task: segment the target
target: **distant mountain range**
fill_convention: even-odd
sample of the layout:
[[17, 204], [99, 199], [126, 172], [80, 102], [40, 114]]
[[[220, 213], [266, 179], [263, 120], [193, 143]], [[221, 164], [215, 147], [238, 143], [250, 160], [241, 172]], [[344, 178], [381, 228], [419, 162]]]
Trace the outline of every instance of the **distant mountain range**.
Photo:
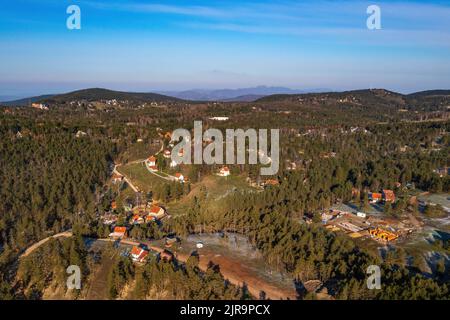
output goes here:
[[213, 90], [205, 89], [197, 89], [182, 91], [162, 91], [157, 93], [179, 98], [184, 100], [203, 101], [253, 101], [263, 97], [275, 94], [295, 94], [332, 91], [328, 89], [323, 89], [299, 90], [282, 87], [256, 86], [258, 87], [231, 89], [217, 89]]

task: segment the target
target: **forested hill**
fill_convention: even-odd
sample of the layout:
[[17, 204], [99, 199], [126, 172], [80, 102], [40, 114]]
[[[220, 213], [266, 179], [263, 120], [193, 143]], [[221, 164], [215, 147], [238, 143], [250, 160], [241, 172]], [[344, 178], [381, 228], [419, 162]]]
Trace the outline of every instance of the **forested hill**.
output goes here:
[[424, 91], [413, 93], [408, 95], [408, 97], [413, 98], [417, 98], [424, 97], [428, 98], [437, 97], [445, 97], [449, 98], [450, 96], [450, 90], [427, 90], [429, 91]]
[[450, 90], [437, 90], [420, 92], [408, 95], [405, 95], [383, 89], [368, 89], [366, 90], [360, 90], [341, 92], [315, 93], [309, 94], [279, 95], [271, 95], [257, 100], [257, 102], [264, 103], [292, 103], [301, 105], [336, 106], [356, 106], [372, 108], [385, 108], [393, 110], [403, 109], [406, 110], [416, 110], [435, 111], [447, 109], [450, 104]]
[[57, 101], [61, 101], [61, 102], [73, 100], [86, 100], [90, 101], [107, 100], [125, 100], [147, 102], [177, 101], [182, 101], [179, 99], [163, 95], [152, 93], [143, 93], [127, 92], [115, 91], [106, 89], [98, 88], [93, 88], [91, 89], [86, 89], [72, 92], [65, 94], [54, 96], [50, 100]]
[[58, 103], [64, 103], [72, 101], [78, 101], [83, 100], [90, 101], [113, 100], [134, 102], [138, 103], [151, 102], [169, 102], [182, 101], [181, 99], [153, 93], [124, 92], [98, 88], [93, 88], [89, 89], [85, 89], [58, 95], [50, 95], [35, 97], [24, 99], [3, 103], [2, 104], [9, 106], [17, 106], [26, 105], [30, 102], [36, 102], [53, 104]]

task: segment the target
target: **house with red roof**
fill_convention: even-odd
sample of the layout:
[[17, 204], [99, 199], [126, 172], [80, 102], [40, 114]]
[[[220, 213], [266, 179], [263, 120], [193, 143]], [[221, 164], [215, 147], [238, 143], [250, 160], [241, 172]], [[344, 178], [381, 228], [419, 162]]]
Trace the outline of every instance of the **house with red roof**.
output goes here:
[[138, 246], [133, 246], [133, 247], [130, 253], [131, 259], [135, 262], [140, 262], [140, 263], [144, 262], [147, 257], [149, 253], [149, 250], [147, 250], [145, 245], [142, 245]]
[[166, 214], [165, 209], [159, 206], [153, 205], [150, 210], [148, 215], [147, 219], [149, 219], [149, 217], [153, 217], [158, 220], [162, 219]]
[[177, 181], [180, 182], [184, 182], [185, 180], [185, 179], [182, 173], [176, 173], [175, 176]]
[[145, 222], [143, 217], [142, 217], [138, 215], [133, 215], [133, 216], [130, 220], [130, 224], [135, 224], [133, 225], [141, 224]]
[[382, 194], [380, 193], [374, 193], [370, 192], [368, 195], [369, 202], [375, 204], [373, 203], [377, 203], [381, 201], [382, 201]]
[[119, 240], [127, 237], [127, 231], [126, 227], [120, 227], [116, 226], [113, 231], [113, 232], [109, 234], [109, 237], [114, 240]]
[[394, 191], [385, 189], [387, 190], [385, 190], [382, 191], [383, 199], [385, 202], [395, 202], [395, 195]]
[[156, 161], [157, 161], [156, 157], [152, 156], [151, 156], [147, 159], [147, 163], [149, 167], [156, 166]]

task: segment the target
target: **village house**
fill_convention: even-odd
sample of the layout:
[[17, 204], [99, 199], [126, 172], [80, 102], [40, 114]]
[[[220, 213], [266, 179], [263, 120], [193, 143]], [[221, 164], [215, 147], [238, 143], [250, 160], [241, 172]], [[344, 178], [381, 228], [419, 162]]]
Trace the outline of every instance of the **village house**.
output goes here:
[[31, 106], [33, 108], [43, 110], [49, 110], [48, 106], [44, 105], [46, 104], [38, 103], [32, 103]]
[[179, 240], [175, 237], [170, 236], [166, 237], [165, 242], [165, 247], [170, 247], [178, 241]]
[[127, 237], [127, 231], [126, 227], [115, 227], [112, 233], [109, 234], [109, 237], [114, 240], [120, 240]]
[[130, 253], [131, 257], [134, 262], [140, 262], [140, 263], [144, 262], [147, 257], [149, 253], [149, 250], [148, 250], [146, 245], [140, 244], [142, 245], [137, 246], [133, 246], [133, 247]]
[[177, 181], [182, 183], [186, 180], [185, 179], [182, 173], [176, 173], [175, 176]]
[[158, 171], [156, 164], [157, 159], [155, 158], [157, 157], [151, 156], [147, 159], [147, 164], [150, 171], [154, 172]]
[[152, 222], [156, 222], [157, 218], [156, 220], [155, 216], [150, 215], [146, 215], [145, 218], [145, 222], [148, 223]]
[[[148, 214], [149, 217], [154, 217], [155, 219], [159, 220], [163, 218], [166, 214], [165, 210], [162, 207], [154, 205], [155, 206], [152, 206]], [[150, 219], [152, 218], [148, 218]]]
[[229, 117], [221, 116], [214, 116], [216, 117], [212, 117], [208, 118], [211, 120], [220, 121], [225, 121], [229, 120]]
[[121, 175], [116, 173], [114, 173], [112, 177], [112, 182], [115, 184], [121, 183], [124, 179], [125, 178]]
[[382, 191], [383, 199], [384, 202], [395, 202], [395, 196], [394, 191], [385, 189], [385, 190]]
[[133, 215], [133, 216], [130, 220], [130, 224], [136, 225], [141, 224], [143, 224], [145, 222], [143, 217], [142, 217], [138, 215]]
[[381, 201], [382, 201], [382, 194], [380, 193], [374, 193], [370, 192], [368, 195], [369, 202], [373, 204], [377, 203]]
[[164, 157], [167, 158], [171, 158], [171, 151], [169, 150], [165, 150], [163, 154]]
[[117, 205], [116, 201], [112, 201], [111, 204], [111, 208], [112, 210], [116, 210], [117, 209]]
[[230, 175], [230, 171], [228, 167], [222, 167], [219, 172], [218, 175], [224, 177], [226, 177]]
[[149, 166], [155, 166], [156, 164], [156, 159], [157, 161], [156, 157], [152, 156], [150, 156], [147, 160], [148, 167]]

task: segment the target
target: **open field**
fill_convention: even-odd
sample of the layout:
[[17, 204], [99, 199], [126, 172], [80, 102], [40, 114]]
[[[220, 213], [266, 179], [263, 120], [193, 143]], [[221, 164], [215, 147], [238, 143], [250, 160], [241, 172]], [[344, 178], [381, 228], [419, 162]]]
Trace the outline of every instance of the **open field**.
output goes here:
[[224, 200], [227, 196], [237, 192], [256, 192], [258, 190], [248, 185], [243, 177], [239, 176], [220, 177], [218, 176], [207, 176], [197, 183], [193, 185], [190, 193], [185, 197], [179, 201], [173, 202], [168, 205], [169, 210], [172, 215], [184, 214], [194, 197], [198, 197], [201, 195], [202, 189], [206, 190], [206, 200], [209, 208], [214, 209], [220, 206], [221, 200]]
[[117, 170], [131, 180], [134, 185], [138, 187], [140, 191], [147, 192], [152, 191], [155, 187], [164, 184], [168, 182], [162, 179], [161, 179], [154, 175], [149, 172], [143, 163], [134, 163], [120, 166]]

